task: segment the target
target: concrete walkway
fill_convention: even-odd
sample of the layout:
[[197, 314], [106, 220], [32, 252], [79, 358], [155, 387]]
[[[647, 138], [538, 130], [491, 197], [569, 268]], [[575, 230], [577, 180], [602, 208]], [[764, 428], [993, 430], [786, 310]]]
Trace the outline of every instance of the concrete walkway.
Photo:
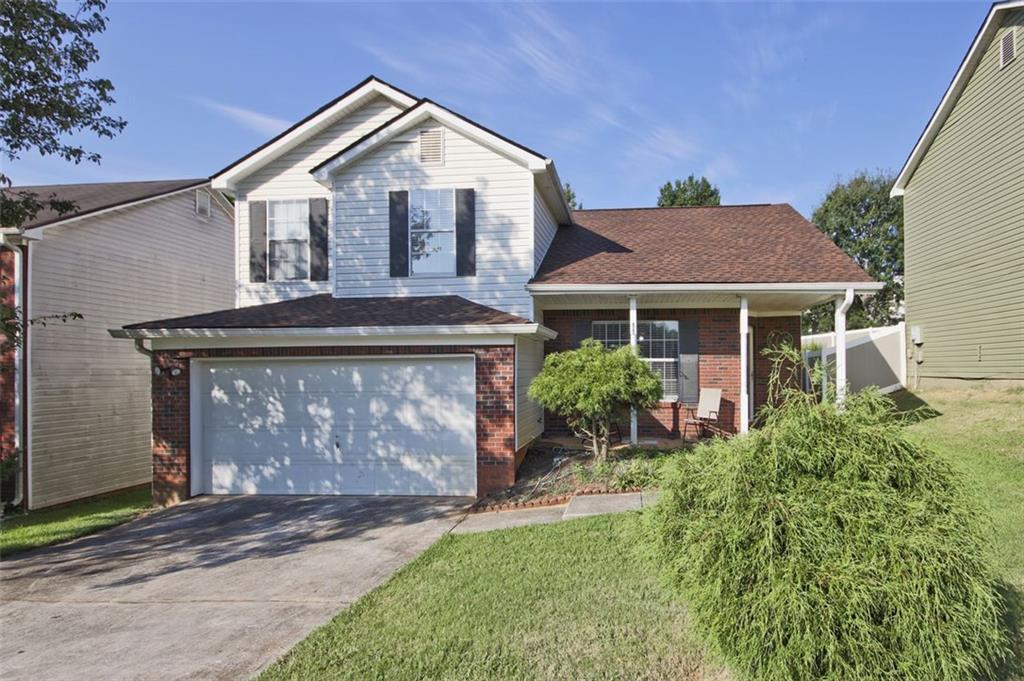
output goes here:
[[557, 506], [512, 510], [483, 512], [469, 514], [450, 531], [457, 534], [489, 531], [529, 525], [543, 524], [596, 515], [637, 510], [651, 505], [656, 502], [659, 493], [654, 491], [637, 493], [586, 495], [573, 497], [568, 504]]

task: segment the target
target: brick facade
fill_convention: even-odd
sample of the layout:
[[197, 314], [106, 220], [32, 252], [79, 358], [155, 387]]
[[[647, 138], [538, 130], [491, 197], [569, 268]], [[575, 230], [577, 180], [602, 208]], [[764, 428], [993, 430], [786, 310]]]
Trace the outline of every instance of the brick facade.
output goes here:
[[[0, 353], [0, 459], [5, 459], [13, 455], [14, 451], [16, 426], [15, 421], [15, 403], [16, 391], [14, 366], [15, 354], [14, 347]], [[0, 300], [6, 308], [17, 306], [14, 293], [15, 271], [15, 255], [8, 249], [3, 247], [0, 251]], [[10, 498], [13, 488], [13, 480], [9, 480], [3, 490], [3, 499]], [[6, 340], [0, 336], [0, 341]]]
[[[772, 365], [771, 359], [763, 355], [761, 351], [765, 348], [781, 342], [788, 342], [799, 350], [801, 341], [801, 320], [799, 316], [784, 316], [780, 317], [755, 317], [750, 319], [754, 330], [755, 355], [754, 362], [754, 401], [755, 411], [768, 400], [768, 380]], [[787, 372], [782, 372], [785, 379]]]
[[[700, 388], [722, 388], [722, 399], [719, 424], [725, 432], [735, 433], [739, 430], [740, 362], [739, 309], [669, 309], [638, 309], [638, 320], [697, 321]], [[755, 353], [760, 357], [754, 361], [755, 378], [754, 385], [755, 409], [763, 403], [767, 393], [768, 361], [760, 356], [771, 331], [794, 333], [794, 341], [799, 344], [800, 316], [750, 318], [754, 330]], [[578, 340], [573, 338], [573, 323], [580, 321], [614, 321], [628, 319], [628, 310], [549, 310], [544, 313], [544, 325], [559, 333], [558, 339], [546, 343], [546, 353], [571, 349]], [[677, 438], [683, 436], [684, 423], [689, 405], [672, 402], [663, 402], [654, 408], [638, 414], [639, 437]], [[567, 435], [568, 431], [563, 419], [549, 413], [545, 417], [546, 433], [550, 435]], [[624, 437], [628, 437], [629, 428], [628, 416], [619, 425]], [[697, 433], [691, 428], [685, 436], [692, 437]]]
[[318, 347], [220, 349], [157, 351], [154, 356], [155, 365], [165, 369], [180, 367], [181, 373], [176, 377], [165, 371], [152, 378], [153, 424], [153, 495], [158, 504], [173, 504], [189, 497], [190, 423], [189, 394], [189, 360], [206, 358], [263, 357], [270, 359], [288, 357], [337, 357], [371, 355], [440, 354], [475, 354], [477, 402], [476, 428], [477, 444], [477, 492], [481, 496], [514, 484], [516, 464], [515, 439], [515, 391], [514, 348], [510, 346], [326, 346]]

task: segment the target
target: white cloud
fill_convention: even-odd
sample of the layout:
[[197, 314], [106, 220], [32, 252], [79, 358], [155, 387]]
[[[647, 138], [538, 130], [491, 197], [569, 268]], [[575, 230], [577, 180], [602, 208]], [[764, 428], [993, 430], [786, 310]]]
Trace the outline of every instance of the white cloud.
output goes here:
[[196, 103], [223, 116], [228, 119], [260, 134], [269, 136], [278, 134], [291, 125], [290, 121], [240, 107], [226, 104], [202, 97], [195, 96], [189, 98]]
[[713, 157], [706, 165], [702, 173], [705, 176], [713, 183], [720, 183], [726, 180], [737, 177], [740, 173], [740, 169], [736, 159], [727, 153], [722, 153]]

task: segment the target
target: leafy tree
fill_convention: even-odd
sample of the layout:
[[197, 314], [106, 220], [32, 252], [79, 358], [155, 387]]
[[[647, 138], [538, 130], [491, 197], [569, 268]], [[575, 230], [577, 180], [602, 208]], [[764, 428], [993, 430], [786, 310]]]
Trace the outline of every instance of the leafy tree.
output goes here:
[[569, 426], [590, 440], [595, 460], [604, 462], [608, 451], [610, 429], [614, 419], [630, 407], [647, 408], [654, 406], [662, 396], [661, 381], [628, 345], [611, 351], [595, 339], [586, 339], [579, 349], [548, 355], [541, 371], [529, 386], [529, 396], [543, 407], [566, 418]]
[[[837, 181], [812, 215], [812, 222], [871, 276], [885, 284], [884, 288], [866, 300], [856, 299], [848, 314], [848, 329], [865, 328], [890, 324], [898, 320], [898, 311], [904, 296], [903, 210], [901, 198], [890, 198], [889, 192], [895, 180], [894, 174], [882, 171], [872, 173], [862, 171], [846, 181]], [[810, 332], [832, 331], [834, 326], [833, 305], [827, 304], [812, 309], [804, 314], [804, 330]]]
[[570, 208], [574, 210], [578, 209], [582, 210], [583, 207], [582, 203], [578, 203], [575, 191], [572, 188], [570, 184], [567, 181], [563, 186], [563, 195]]
[[[85, 161], [100, 163], [101, 156], [70, 140], [73, 134], [85, 132], [110, 139], [127, 125], [124, 120], [105, 114], [105, 108], [114, 103], [112, 96], [113, 86], [108, 79], [90, 77], [88, 70], [100, 57], [90, 37], [105, 30], [107, 19], [102, 13], [107, 4], [102, 0], [82, 0], [73, 14], [62, 11], [55, 0], [4, 0], [0, 5], [0, 152], [9, 163], [18, 159], [22, 153], [33, 150], [44, 156], [55, 155], [75, 164]], [[45, 208], [65, 214], [75, 208], [70, 202], [58, 200], [55, 196], [41, 197], [29, 192], [2, 191], [0, 195], [0, 225], [18, 229]], [[0, 190], [12, 186], [10, 177], [0, 169]]]
[[[9, 165], [26, 152], [34, 151], [43, 156], [54, 155], [75, 164], [85, 161], [99, 163], [102, 157], [71, 140], [78, 133], [90, 133], [101, 138], [111, 138], [125, 127], [125, 120], [105, 114], [105, 108], [114, 103], [110, 80], [90, 76], [89, 69], [100, 57], [90, 38], [106, 29], [107, 19], [103, 14], [106, 4], [103, 0], [82, 0], [73, 12], [64, 12], [55, 0], [1, 0], [0, 5], [0, 155]], [[29, 191], [11, 191], [12, 181], [0, 164], [0, 226], [19, 231], [41, 211], [48, 209], [62, 215], [76, 209], [73, 202], [59, 199], [55, 194], [41, 196]], [[28, 325], [82, 318], [79, 313], [71, 312], [26, 320], [19, 306], [0, 303], [0, 352], [21, 346]], [[5, 479], [17, 469], [19, 453], [0, 459], [0, 478]]]
[[674, 183], [668, 182], [660, 188], [660, 194], [657, 203], [658, 207], [693, 206], [718, 206], [721, 202], [720, 191], [703, 176], [698, 179], [692, 173], [683, 181], [677, 179]]

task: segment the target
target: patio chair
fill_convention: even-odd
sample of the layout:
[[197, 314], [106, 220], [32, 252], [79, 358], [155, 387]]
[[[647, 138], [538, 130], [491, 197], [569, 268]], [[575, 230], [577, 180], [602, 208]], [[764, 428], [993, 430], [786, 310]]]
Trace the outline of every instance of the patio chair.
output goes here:
[[688, 407], [682, 434], [685, 440], [688, 427], [692, 424], [697, 428], [697, 438], [700, 439], [704, 433], [713, 427], [717, 427], [721, 400], [721, 389], [701, 388], [697, 408]]

